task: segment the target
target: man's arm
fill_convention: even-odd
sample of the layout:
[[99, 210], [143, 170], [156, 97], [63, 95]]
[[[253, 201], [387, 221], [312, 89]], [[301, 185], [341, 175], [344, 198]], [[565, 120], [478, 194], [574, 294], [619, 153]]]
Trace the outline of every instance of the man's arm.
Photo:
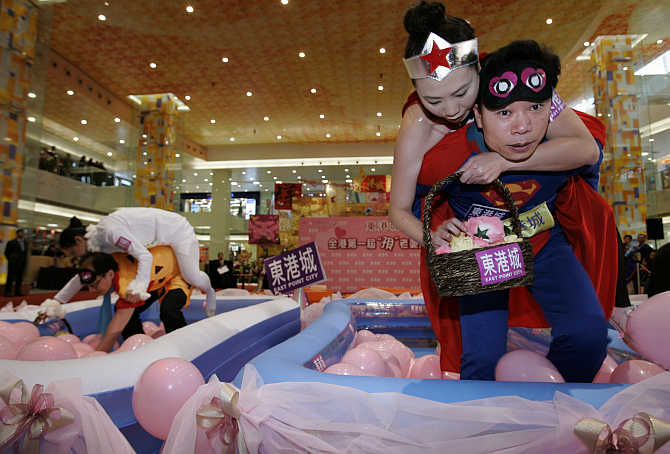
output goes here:
[[134, 308], [123, 308], [119, 309], [118, 306], [114, 315], [107, 328], [103, 338], [96, 350], [101, 351], [109, 352], [127, 324], [133, 314]]

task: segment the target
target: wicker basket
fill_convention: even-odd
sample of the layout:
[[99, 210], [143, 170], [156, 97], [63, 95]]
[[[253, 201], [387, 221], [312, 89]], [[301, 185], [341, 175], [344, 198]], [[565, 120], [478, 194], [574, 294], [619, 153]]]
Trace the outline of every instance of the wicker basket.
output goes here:
[[455, 296], [470, 295], [528, 285], [533, 283], [533, 256], [531, 244], [522, 238], [518, 210], [509, 191], [498, 178], [492, 184], [504, 197], [511, 215], [513, 231], [520, 240], [517, 242], [436, 255], [430, 228], [432, 216], [432, 205], [434, 197], [444, 185], [460, 178], [462, 172], [458, 171], [435, 183], [425, 198], [423, 220], [424, 243], [427, 251], [427, 264], [440, 296]]

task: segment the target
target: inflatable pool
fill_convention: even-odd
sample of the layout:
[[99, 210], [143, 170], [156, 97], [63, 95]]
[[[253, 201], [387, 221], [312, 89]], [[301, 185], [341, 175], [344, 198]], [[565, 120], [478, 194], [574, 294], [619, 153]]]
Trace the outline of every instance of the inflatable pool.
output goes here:
[[[191, 361], [207, 379], [213, 373], [223, 380], [231, 381], [242, 366], [255, 356], [298, 333], [300, 328], [299, 308], [296, 302], [284, 297], [251, 297], [217, 298], [217, 316], [206, 319], [200, 301], [193, 300], [189, 309], [184, 312], [188, 323], [186, 327], [162, 336], [137, 350], [111, 354], [106, 356], [60, 361], [37, 362], [0, 360], [0, 369], [10, 371], [22, 379], [29, 388], [38, 383], [44, 384], [58, 380], [81, 377], [83, 388], [83, 393], [95, 397], [139, 454], [159, 452], [162, 441], [151, 436], [140, 427], [132, 411], [131, 402], [132, 390], [139, 377], [149, 364], [161, 358], [176, 357]], [[82, 337], [92, 333], [95, 328], [100, 300], [71, 303], [65, 306], [67, 313], [66, 318], [77, 336]], [[38, 313], [36, 309], [32, 311], [0, 314], [0, 319], [7, 322], [32, 321]], [[148, 310], [143, 315], [143, 319], [159, 322], [157, 312]]]

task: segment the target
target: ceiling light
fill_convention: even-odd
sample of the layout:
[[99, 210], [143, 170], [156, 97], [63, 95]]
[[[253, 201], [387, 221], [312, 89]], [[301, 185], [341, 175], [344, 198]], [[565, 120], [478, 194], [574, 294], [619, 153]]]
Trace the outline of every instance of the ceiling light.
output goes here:
[[347, 178], [347, 179], [352, 177], [348, 174], [347, 174], [345, 178]]
[[121, 144], [125, 144], [125, 140], [124, 139], [120, 139], [119, 142]]
[[145, 150], [142, 154], [143, 156], [147, 156], [148, 154]]
[[270, 120], [269, 116], [265, 116], [263, 119], [264, 121], [268, 121]]
[[661, 43], [662, 45], [663, 41], [664, 40], [660, 39], [656, 41], [656, 44], [660, 45]]
[[321, 173], [324, 171], [322, 169], [318, 169], [318, 172]]
[[297, 178], [299, 181], [302, 177], [301, 176], [297, 176]]
[[213, 172], [210, 172], [209, 175], [212, 176], [213, 176]]
[[349, 179], [346, 179], [345, 182], [348, 183], [353, 183], [353, 180]]
[[281, 4], [283, 5], [287, 5], [288, 4], [288, 0], [281, 0]]
[[321, 114], [318, 116], [322, 119], [326, 118], [325, 117], [325, 114]]
[[311, 87], [310, 92], [313, 94], [317, 93], [317, 89], [316, 88], [312, 88]]
[[236, 186], [239, 184], [236, 182], [232, 181], [231, 184], [232, 186]]
[[371, 172], [375, 172], [377, 170], [374, 168], [375, 167], [371, 168]]
[[210, 181], [206, 178], [203, 180], [206, 182]]
[[86, 125], [87, 124], [87, 120], [83, 119], [80, 123], [83, 125]]
[[583, 43], [585, 47], [586, 47], [590, 46], [590, 42], [588, 41], [586, 41]]
[[382, 48], [379, 49], [379, 53], [381, 54], [385, 54], [386, 53], [386, 49], [382, 47]]
[[331, 136], [331, 134], [330, 133], [326, 133], [326, 138], [330, 138]]
[[114, 120], [115, 123], [120, 123], [121, 119], [119, 117], [115, 117]]
[[112, 152], [108, 152], [107, 155], [108, 156], [110, 157], [114, 154]]
[[250, 91], [247, 91], [246, 94], [246, 96], [250, 97], [254, 94]]
[[74, 136], [72, 140], [76, 142], [77, 142], [79, 141], [79, 137]]
[[306, 55], [305, 53], [301, 51], [301, 52], [298, 53], [298, 55], [300, 58], [304, 58]]
[[181, 157], [180, 156], [180, 153], [176, 153], [175, 156], [177, 158]]
[[106, 16], [102, 14], [99, 14], [98, 16], [98, 20], [103, 21], [105, 21], [106, 20]]
[[150, 62], [149, 64], [150, 68], [155, 69], [157, 66], [157, 64], [153, 62]]
[[182, 179], [182, 183], [186, 183], [186, 179]]
[[652, 138], [651, 139], [650, 137], [649, 142], [653, 142], [656, 140]]
[[229, 58], [227, 57], [222, 57], [222, 59], [221, 59], [223, 63], [227, 63], [229, 62]]
[[383, 91], [384, 90], [384, 86], [382, 85], [378, 85], [377, 89], [380, 91]]
[[196, 185], [196, 189], [199, 189], [201, 187], [198, 185]]
[[193, 176], [198, 176], [198, 174], [199, 173], [195, 172], [194, 171]]
[[379, 136], [377, 137], [381, 136], [381, 132], [379, 131], [378, 130], [375, 134], [377, 135], [375, 136]]
[[71, 96], [74, 95], [75, 92], [72, 90], [67, 90], [66, 93]]
[[648, 156], [649, 153], [647, 152], [643, 152], [642, 151], [641, 156], [644, 157]]
[[345, 172], [349, 172], [349, 169], [347, 168], [344, 169]]
[[297, 172], [294, 168], [292, 171], [293, 174], [297, 173]]
[[235, 141], [235, 137], [230, 137], [229, 140], [230, 142], [234, 142]]
[[254, 186], [255, 185], [259, 185], [261, 183], [258, 181], [253, 181]]
[[551, 18], [547, 18], [549, 19], [546, 19], [546, 24], [548, 24], [548, 25], [553, 23], [553, 20]]
[[186, 101], [190, 101], [191, 100], [191, 96], [190, 95], [186, 95], [185, 98]]
[[266, 172], [267, 174], [271, 174], [272, 173], [271, 170], [267, 170]]
[[278, 182], [277, 180], [277, 184], [283, 184], [283, 181], [279, 180]]
[[323, 178], [322, 182], [327, 184], [329, 181], [330, 180], [324, 179]]
[[187, 6], [186, 7], [186, 12], [189, 13], [193, 13], [194, 11], [194, 10], [193, 6], [189, 5]]
[[275, 176], [272, 177], [274, 178], [272, 179], [277, 180], [277, 177]]
[[215, 124], [216, 122], [216, 120], [215, 119], [211, 119], [210, 122], [211, 124]]
[[28, 116], [27, 119], [30, 122], [34, 122], [36, 121], [36, 117], [32, 116]]
[[28, 92], [27, 96], [30, 98], [36, 98], [37, 95], [33, 92]]
[[381, 117], [383, 116], [382, 112], [377, 112], [376, 115], [377, 117]]
[[246, 171], [242, 171], [242, 173], [241, 171], [242, 175], [246, 175]]

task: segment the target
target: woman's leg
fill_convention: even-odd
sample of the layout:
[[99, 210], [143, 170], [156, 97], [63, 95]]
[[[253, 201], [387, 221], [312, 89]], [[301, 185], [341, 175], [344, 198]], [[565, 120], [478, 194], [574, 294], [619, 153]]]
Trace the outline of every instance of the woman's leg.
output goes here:
[[460, 379], [494, 380], [496, 363], [506, 351], [508, 323], [508, 306], [509, 290], [502, 290], [458, 298], [463, 353], [461, 358]]
[[183, 238], [171, 244], [170, 245], [177, 259], [179, 266], [181, 275], [186, 282], [199, 289], [207, 294], [207, 312], [209, 316], [214, 315], [216, 307], [216, 299], [215, 292], [211, 285], [210, 280], [206, 273], [200, 270], [199, 263], [200, 254], [198, 241], [193, 233], [193, 238]]
[[591, 382], [601, 366], [607, 352], [607, 325], [604, 314], [589, 278], [562, 232], [557, 232], [537, 255], [534, 262], [534, 282], [530, 289], [531, 293], [543, 309], [546, 318], [552, 328], [552, 340], [547, 358], [552, 362], [567, 382]]

